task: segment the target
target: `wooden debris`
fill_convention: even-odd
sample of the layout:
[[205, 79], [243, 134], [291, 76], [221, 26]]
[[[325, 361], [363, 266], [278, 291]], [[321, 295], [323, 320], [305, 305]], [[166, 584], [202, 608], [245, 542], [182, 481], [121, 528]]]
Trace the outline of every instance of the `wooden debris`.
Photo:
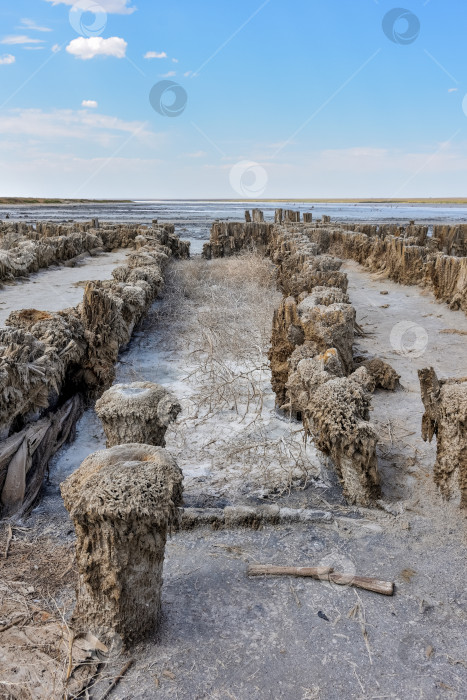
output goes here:
[[163, 677], [168, 679], [171, 680], [175, 680], [176, 678], [175, 674], [172, 671], [168, 670], [164, 670], [162, 674]]
[[74, 631], [70, 631], [69, 636], [69, 656], [67, 670], [66, 674], [65, 683], [67, 683], [70, 678], [73, 668], [73, 645], [75, 640], [75, 636], [73, 632]]
[[375, 578], [356, 576], [335, 572], [332, 567], [290, 567], [266, 565], [250, 565], [247, 572], [249, 576], [271, 575], [284, 576], [307, 577], [325, 581], [339, 585], [347, 585], [367, 590], [391, 597], [394, 593], [394, 583], [380, 580]]
[[441, 334], [463, 335], [467, 335], [467, 331], [456, 329], [444, 329], [438, 332]]
[[133, 659], [130, 659], [125, 665], [117, 676], [115, 677], [110, 685], [101, 697], [100, 700], [105, 700], [120, 681], [132, 665], [133, 663]]
[[181, 530], [188, 530], [209, 525], [214, 529], [233, 529], [239, 527], [248, 527], [254, 529], [259, 529], [265, 525], [270, 524], [275, 525], [283, 523], [300, 522], [318, 522], [329, 523], [333, 521], [333, 515], [328, 511], [313, 509], [306, 509], [280, 508], [274, 504], [266, 506], [228, 506], [224, 508], [185, 508], [181, 514]]
[[7, 559], [8, 555], [9, 548], [12, 538], [13, 534], [12, 533], [12, 529], [11, 524], [8, 524], [8, 532], [6, 544], [4, 552], [4, 559]]

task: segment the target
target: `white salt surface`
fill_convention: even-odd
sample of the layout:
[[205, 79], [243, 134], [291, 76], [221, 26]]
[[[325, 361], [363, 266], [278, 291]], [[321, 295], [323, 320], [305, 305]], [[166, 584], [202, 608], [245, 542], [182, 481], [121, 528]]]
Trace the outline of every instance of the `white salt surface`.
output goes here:
[[[121, 355], [116, 374], [116, 384], [147, 381], [162, 385], [177, 397], [183, 409], [175, 424], [169, 427], [166, 437], [168, 450], [176, 459], [183, 472], [185, 495], [196, 501], [221, 498], [234, 502], [248, 496], [260, 497], [287, 492], [317, 478], [320, 472], [320, 458], [312, 444], [304, 445], [302, 424], [277, 414], [267, 359], [259, 350], [259, 357], [244, 360], [231, 368], [233, 375], [238, 376], [253, 369], [257, 396], [247, 403], [245, 393], [238, 389], [235, 401], [222, 402], [212, 413], [208, 409], [209, 401], [200, 402], [200, 393], [207, 391], [198, 382], [199, 372], [206, 379], [196, 348], [197, 338], [192, 329], [217, 307], [220, 284], [212, 284], [209, 288], [214, 297], [209, 305], [199, 298], [182, 301], [182, 312], [172, 317], [170, 293], [154, 305], [140, 331], [135, 333], [128, 350]], [[105, 437], [93, 410], [89, 409], [79, 423], [76, 442], [62, 449], [51, 466], [50, 480], [55, 487], [79, 466], [84, 457], [96, 450], [105, 448]], [[195, 290], [198, 262], [179, 263], [179, 283], [184, 283], [183, 269], [192, 267], [195, 278], [192, 283]], [[257, 336], [248, 326], [250, 316], [246, 316], [246, 334]], [[273, 301], [267, 314], [268, 324], [272, 321]], [[230, 358], [226, 358], [225, 367], [229, 366]]]
[[113, 269], [124, 263], [128, 250], [121, 250], [93, 257], [89, 256], [75, 267], [53, 266], [33, 274], [25, 281], [17, 281], [0, 289], [0, 326], [5, 326], [5, 322], [12, 311], [28, 308], [32, 308], [42, 311], [49, 311], [56, 312], [79, 304], [83, 296], [83, 286], [76, 286], [77, 283], [89, 280], [104, 280], [111, 279]]

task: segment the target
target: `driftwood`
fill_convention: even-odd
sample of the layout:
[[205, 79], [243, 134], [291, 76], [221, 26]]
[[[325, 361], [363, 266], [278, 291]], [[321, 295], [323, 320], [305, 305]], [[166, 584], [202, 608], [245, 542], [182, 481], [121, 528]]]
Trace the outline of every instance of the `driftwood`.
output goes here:
[[283, 523], [300, 522], [307, 523], [314, 522], [333, 523], [333, 517], [329, 511], [305, 509], [280, 508], [276, 505], [254, 507], [248, 506], [228, 506], [224, 508], [184, 508], [181, 514], [180, 530], [191, 530], [199, 527], [210, 526], [214, 529], [231, 529], [243, 527], [259, 529], [266, 525], [275, 525]]
[[307, 577], [345, 586], [346, 585], [364, 589], [387, 596], [392, 596], [394, 593], [394, 583], [384, 581], [374, 578], [356, 576], [334, 572], [333, 567], [287, 567], [267, 565], [249, 565], [247, 575], [254, 576], [267, 575], [284, 576]]
[[72, 435], [76, 423], [82, 412], [84, 403], [82, 398], [78, 393], [53, 414], [41, 420], [8, 439], [0, 448], [0, 479], [1, 499], [1, 517], [7, 517], [14, 514], [18, 516], [28, 511], [38, 496], [50, 459]]
[[101, 697], [100, 700], [105, 700], [109, 696], [111, 692], [118, 684], [123, 677], [133, 664], [133, 659], [130, 659], [125, 665], [117, 676], [115, 677], [110, 685]]

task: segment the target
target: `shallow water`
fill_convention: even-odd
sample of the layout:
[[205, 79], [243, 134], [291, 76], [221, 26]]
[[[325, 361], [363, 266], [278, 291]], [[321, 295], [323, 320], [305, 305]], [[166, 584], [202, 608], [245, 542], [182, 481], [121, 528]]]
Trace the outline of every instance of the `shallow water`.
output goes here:
[[[211, 225], [216, 219], [227, 220], [244, 220], [244, 210], [258, 207], [265, 211], [265, 221], [273, 221], [275, 208], [293, 209], [302, 212], [312, 212], [315, 218], [321, 218], [322, 214], [330, 215], [333, 220], [343, 221], [394, 222], [438, 223], [467, 222], [467, 206], [367, 204], [286, 202], [276, 202], [258, 203], [247, 201], [152, 200], [142, 200], [127, 203], [101, 204], [77, 204], [54, 206], [0, 206], [0, 220], [5, 220], [7, 213], [12, 221], [17, 220], [29, 223], [46, 220], [58, 222], [75, 221], [88, 221], [92, 218], [97, 217], [104, 221], [139, 223], [150, 223], [154, 219], [161, 221], [170, 221], [176, 223], [176, 232], [183, 238], [200, 241], [208, 239]], [[199, 253], [199, 245], [191, 251]]]

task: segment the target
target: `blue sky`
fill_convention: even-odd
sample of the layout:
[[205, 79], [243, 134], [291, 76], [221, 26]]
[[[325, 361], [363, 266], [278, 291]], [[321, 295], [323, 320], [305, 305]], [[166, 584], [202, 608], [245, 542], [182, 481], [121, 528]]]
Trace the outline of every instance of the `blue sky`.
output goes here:
[[[398, 5], [392, 0], [197, 0], [77, 0], [33, 0], [0, 0], [0, 144], [1, 170], [0, 195], [112, 198], [376, 197], [467, 196], [467, 4], [462, 0], [404, 0], [401, 11], [388, 15]], [[176, 93], [170, 89], [161, 96], [161, 81], [175, 82]], [[148, 99], [154, 85], [158, 96], [155, 110]]]

